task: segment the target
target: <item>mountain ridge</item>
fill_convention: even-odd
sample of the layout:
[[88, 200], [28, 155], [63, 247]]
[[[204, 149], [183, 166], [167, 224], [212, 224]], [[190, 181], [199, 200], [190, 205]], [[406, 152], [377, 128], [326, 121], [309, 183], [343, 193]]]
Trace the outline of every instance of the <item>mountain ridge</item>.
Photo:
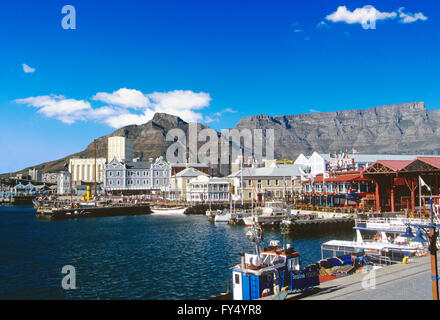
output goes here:
[[[314, 151], [321, 153], [333, 153], [339, 151], [350, 151], [354, 148], [361, 153], [418, 154], [440, 154], [440, 110], [431, 111], [426, 108], [424, 102], [412, 102], [360, 109], [272, 116], [263, 114], [241, 118], [235, 129], [274, 129], [275, 137], [275, 157], [295, 159], [300, 153], [309, 154]], [[140, 125], [129, 125], [118, 129], [109, 134], [96, 139], [98, 157], [107, 157], [107, 138], [111, 136], [123, 136], [134, 140], [134, 156], [146, 159], [165, 155], [167, 147], [172, 143], [165, 141], [167, 131], [174, 128], [178, 128], [187, 132], [189, 123], [176, 116], [164, 113], [156, 113], [150, 121]], [[53, 161], [43, 163], [17, 171], [27, 173], [28, 168], [36, 168], [46, 172], [61, 170], [71, 157], [93, 157], [94, 151], [93, 141], [84, 150]], [[210, 127], [198, 124], [198, 130]]]

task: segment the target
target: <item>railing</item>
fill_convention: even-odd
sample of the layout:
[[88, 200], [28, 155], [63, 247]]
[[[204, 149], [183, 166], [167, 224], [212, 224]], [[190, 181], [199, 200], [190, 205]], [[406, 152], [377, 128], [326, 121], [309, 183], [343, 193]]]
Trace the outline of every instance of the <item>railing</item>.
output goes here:
[[[416, 224], [421, 226], [430, 224], [430, 219], [410, 218], [371, 218], [367, 220], [363, 219], [355, 219], [355, 227], [362, 228], [366, 228], [378, 230], [388, 230], [405, 232], [409, 224]], [[435, 218], [434, 223], [438, 224], [440, 221]]]

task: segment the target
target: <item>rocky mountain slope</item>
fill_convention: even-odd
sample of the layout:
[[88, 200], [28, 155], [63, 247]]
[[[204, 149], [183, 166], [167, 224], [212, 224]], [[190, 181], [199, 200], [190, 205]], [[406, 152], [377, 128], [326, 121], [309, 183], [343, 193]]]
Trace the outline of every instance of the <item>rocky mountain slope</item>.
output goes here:
[[[314, 151], [325, 153], [356, 150], [361, 153], [420, 154], [440, 154], [440, 110], [430, 111], [426, 109], [423, 102], [400, 104], [357, 110], [278, 116], [258, 115], [244, 118], [239, 121], [236, 129], [274, 129], [275, 137], [275, 157], [280, 158], [287, 158], [294, 159], [301, 153], [309, 154]], [[134, 140], [134, 156], [145, 159], [165, 155], [167, 148], [172, 142], [165, 141], [166, 134], [170, 129], [179, 128], [187, 132], [188, 124], [177, 116], [161, 113], [156, 113], [153, 119], [142, 125], [132, 125], [121, 128], [108, 135], [97, 139], [97, 157], [107, 157], [107, 137], [112, 136], [124, 136]], [[62, 169], [64, 165], [72, 156], [93, 157], [94, 151], [93, 142], [83, 151], [60, 159], [34, 166], [44, 172], [52, 172]], [[198, 125], [199, 130], [206, 126]], [[19, 172], [27, 172], [27, 168]]]

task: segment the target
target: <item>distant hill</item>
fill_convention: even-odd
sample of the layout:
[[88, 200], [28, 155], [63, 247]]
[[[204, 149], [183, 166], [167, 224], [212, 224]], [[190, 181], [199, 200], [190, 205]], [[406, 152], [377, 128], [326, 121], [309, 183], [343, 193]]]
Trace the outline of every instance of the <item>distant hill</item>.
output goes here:
[[[274, 129], [275, 135], [275, 157], [280, 158], [287, 158], [294, 159], [301, 153], [310, 154], [314, 151], [321, 153], [332, 153], [342, 151], [350, 151], [354, 148], [361, 153], [414, 154], [440, 154], [440, 110], [429, 111], [422, 102], [400, 104], [364, 109], [332, 112], [274, 116], [262, 115], [257, 115], [240, 119], [236, 129]], [[163, 113], [156, 113], [153, 119], [142, 125], [132, 125], [121, 128], [108, 135], [97, 139], [97, 157], [107, 157], [107, 137], [112, 136], [124, 136], [134, 140], [134, 156], [146, 159], [151, 157], [155, 158], [165, 154], [168, 147], [172, 142], [165, 142], [166, 133], [171, 129], [179, 128], [187, 132], [188, 123], [176, 116]], [[56, 160], [32, 166], [47, 172], [60, 171], [72, 156], [85, 157], [93, 157], [94, 151], [93, 141], [84, 151]], [[199, 124], [199, 129], [207, 127]], [[19, 172], [27, 172], [27, 167]]]

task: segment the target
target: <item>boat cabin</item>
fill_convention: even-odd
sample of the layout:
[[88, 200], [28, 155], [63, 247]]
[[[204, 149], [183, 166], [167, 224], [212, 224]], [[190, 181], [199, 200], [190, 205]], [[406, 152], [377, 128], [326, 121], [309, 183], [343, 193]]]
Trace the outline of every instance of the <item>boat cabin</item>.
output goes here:
[[300, 254], [288, 245], [284, 248], [279, 248], [279, 241], [275, 240], [270, 242], [270, 246], [255, 254], [241, 253], [241, 263], [232, 268], [233, 284], [233, 300], [252, 300], [260, 298], [264, 296], [275, 294], [283, 290], [291, 289], [289, 290], [304, 288], [314, 286], [319, 284], [319, 279], [318, 272], [313, 272], [313, 270], [308, 270], [308, 275], [301, 269]]

